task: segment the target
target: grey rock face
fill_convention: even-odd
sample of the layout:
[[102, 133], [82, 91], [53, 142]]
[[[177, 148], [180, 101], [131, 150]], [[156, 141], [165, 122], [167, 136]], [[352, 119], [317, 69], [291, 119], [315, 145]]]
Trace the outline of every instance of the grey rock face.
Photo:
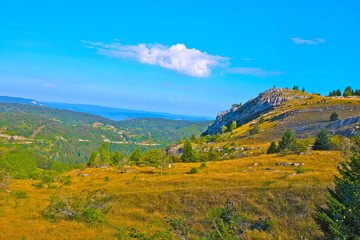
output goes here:
[[236, 121], [238, 126], [246, 123], [258, 117], [262, 114], [264, 114], [268, 112], [287, 101], [297, 99], [303, 99], [308, 97], [298, 94], [294, 91], [286, 89], [273, 88], [262, 93], [257, 97], [250, 100], [240, 107], [231, 108], [230, 110], [220, 113], [212, 125], [207, 128], [206, 134], [213, 135], [220, 133], [223, 126], [229, 126], [232, 121]]

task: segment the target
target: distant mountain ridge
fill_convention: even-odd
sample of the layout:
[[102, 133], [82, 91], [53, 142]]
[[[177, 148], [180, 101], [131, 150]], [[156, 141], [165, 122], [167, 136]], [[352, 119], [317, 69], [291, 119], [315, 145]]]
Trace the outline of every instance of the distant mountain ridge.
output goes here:
[[65, 110], [69, 110], [73, 111], [78, 112], [88, 113], [101, 116], [112, 120], [117, 121], [124, 120], [130, 118], [161, 118], [173, 120], [198, 121], [203, 121], [212, 120], [212, 118], [199, 116], [191, 116], [159, 112], [142, 111], [138, 110], [134, 110], [119, 108], [106, 107], [94, 105], [83, 104], [79, 104], [44, 102], [41, 103], [35, 100], [17, 97], [0, 96], [0, 103], [17, 103], [30, 105], [35, 106], [42, 106]]
[[31, 99], [22, 98], [18, 97], [0, 96], [0, 102], [3, 103], [17, 103], [38, 106], [42, 106], [44, 105], [35, 100]]

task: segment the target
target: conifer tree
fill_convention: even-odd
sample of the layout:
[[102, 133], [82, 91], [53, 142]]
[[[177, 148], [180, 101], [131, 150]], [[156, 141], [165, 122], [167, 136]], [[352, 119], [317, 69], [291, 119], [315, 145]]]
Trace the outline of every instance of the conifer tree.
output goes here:
[[330, 117], [330, 121], [334, 121], [339, 120], [339, 115], [335, 112], [333, 112]]
[[318, 135], [317, 135], [313, 148], [313, 150], [331, 150], [332, 146], [332, 144], [331, 139], [330, 139], [327, 131], [325, 130], [327, 129], [322, 129]]
[[91, 167], [94, 166], [94, 165], [96, 162], [98, 156], [98, 152], [94, 151], [91, 153], [91, 155], [88, 162], [87, 163], [87, 167]]
[[271, 142], [271, 143], [267, 151], [267, 154], [270, 154], [277, 153], [278, 146], [276, 142]]
[[290, 151], [294, 151], [296, 147], [296, 140], [293, 132], [289, 129], [288, 128], [282, 137], [283, 138], [279, 141], [278, 152]]
[[109, 147], [109, 143], [107, 142], [103, 142], [101, 146], [98, 149], [98, 151], [100, 155], [101, 161], [104, 163], [109, 163], [111, 160], [111, 155]]
[[343, 96], [346, 97], [353, 95], [353, 92], [351, 87], [349, 86], [347, 87], [346, 87], [344, 91]]
[[182, 162], [196, 162], [196, 156], [194, 150], [192, 149], [192, 145], [190, 141], [186, 141], [184, 144], [181, 159]]
[[[344, 161], [340, 163], [340, 167], [338, 167], [341, 177], [335, 176], [335, 190], [329, 190], [330, 195], [328, 197], [327, 208], [318, 207], [317, 212], [316, 221], [324, 233], [331, 239], [359, 239], [360, 227], [360, 155], [357, 153], [349, 160]], [[360, 148], [360, 140], [356, 143]]]
[[129, 159], [129, 160], [131, 163], [135, 163], [137, 165], [140, 163], [142, 156], [139, 148], [136, 148], [132, 153]]
[[305, 88], [303, 87], [301, 91], [304, 92], [305, 92]]

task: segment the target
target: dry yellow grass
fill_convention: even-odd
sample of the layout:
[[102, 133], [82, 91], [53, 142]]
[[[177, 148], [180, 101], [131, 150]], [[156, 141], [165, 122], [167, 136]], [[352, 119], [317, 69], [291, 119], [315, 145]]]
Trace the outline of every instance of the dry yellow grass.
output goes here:
[[[58, 189], [36, 189], [32, 184], [38, 182], [31, 180], [13, 180], [8, 189], [12, 191], [23, 190], [27, 192], [28, 198], [21, 200], [16, 208], [12, 194], [5, 192], [0, 193], [0, 239], [28, 239], [116, 239], [115, 235], [117, 227], [133, 227], [142, 232], [154, 232], [160, 230], [165, 230], [170, 227], [165, 218], [174, 218], [190, 216], [192, 232], [189, 239], [198, 239], [200, 234], [207, 231], [204, 225], [204, 219], [207, 215], [208, 210], [222, 205], [227, 201], [231, 201], [241, 210], [241, 214], [246, 218], [252, 220], [271, 216], [273, 224], [271, 231], [247, 230], [244, 234], [244, 239], [294, 239], [302, 237], [314, 238], [322, 235], [311, 218], [314, 204], [323, 204], [326, 193], [326, 187], [331, 186], [340, 157], [339, 152], [313, 152], [309, 155], [289, 155], [281, 157], [277, 155], [267, 155], [217, 162], [208, 162], [206, 168], [200, 168], [198, 174], [188, 174], [191, 167], [199, 167], [201, 163], [178, 163], [163, 171], [159, 169], [131, 167], [122, 169], [127, 172], [121, 173], [116, 168], [104, 169], [98, 168], [78, 170], [67, 173], [72, 178], [72, 185], [66, 187], [57, 182]], [[74, 193], [80, 194], [84, 190], [102, 189], [116, 196], [111, 211], [107, 214], [108, 224], [91, 225], [74, 221], [62, 221], [53, 223], [43, 218], [40, 212], [48, 206], [51, 195], [55, 194], [70, 195]], [[278, 162], [304, 163], [303, 167], [307, 171], [302, 174], [295, 174], [297, 167], [289, 166], [274, 166]], [[104, 181], [105, 177], [109, 177], [111, 181]], [[90, 175], [82, 176], [83, 172]]]

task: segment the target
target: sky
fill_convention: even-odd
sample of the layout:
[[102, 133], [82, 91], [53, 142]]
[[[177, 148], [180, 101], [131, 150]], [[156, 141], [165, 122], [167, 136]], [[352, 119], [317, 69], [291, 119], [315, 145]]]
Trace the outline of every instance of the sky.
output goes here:
[[1, 0], [0, 15], [0, 95], [29, 98], [44, 102], [58, 102], [86, 104], [189, 115], [214, 117], [235, 103], [244, 102], [273, 86], [285, 88], [297, 85], [307, 91], [325, 95], [330, 91], [347, 87], [360, 88], [360, 47], [360, 0], [311, 0], [294, 1], [282, 0], [221, 0], [144, 1], [134, 0], [111, 1], [71, 0], [33, 1]]

